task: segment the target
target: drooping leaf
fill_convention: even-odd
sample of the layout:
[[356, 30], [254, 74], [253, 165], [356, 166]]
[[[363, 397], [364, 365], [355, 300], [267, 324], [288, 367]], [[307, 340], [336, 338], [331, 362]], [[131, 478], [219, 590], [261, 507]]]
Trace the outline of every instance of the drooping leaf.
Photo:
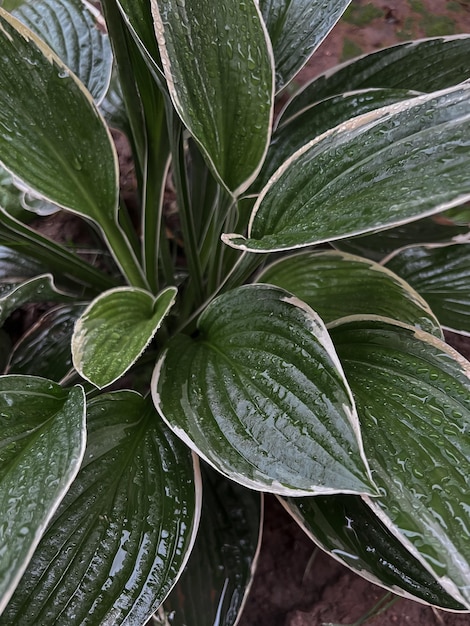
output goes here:
[[409, 282], [423, 297], [429, 304], [435, 314], [443, 325], [451, 330], [465, 334], [470, 336], [470, 244], [455, 244], [446, 246], [423, 246], [409, 247], [400, 251], [386, 262], [386, 266]]
[[335, 247], [346, 252], [363, 256], [378, 262], [398, 249], [408, 245], [424, 243], [450, 243], [459, 241], [469, 233], [468, 226], [453, 225], [446, 217], [447, 211], [442, 214], [422, 219], [370, 235], [359, 236], [352, 239], [344, 239], [334, 242]]
[[181, 335], [170, 340], [166, 351], [156, 366], [152, 386], [155, 405], [172, 430], [209, 463], [229, 478], [245, 486], [260, 490], [289, 495], [302, 495], [343, 491], [374, 493], [362, 451], [352, 398], [327, 332], [320, 318], [304, 303], [283, 290], [269, 285], [248, 285], [228, 292], [213, 300], [198, 321], [199, 336], [195, 339]]
[[52, 274], [44, 274], [33, 278], [25, 282], [18, 284], [2, 285], [0, 296], [0, 325], [2, 325], [12, 312], [28, 302], [42, 302], [51, 301], [66, 302], [72, 300], [71, 296], [57, 289]]
[[198, 468], [193, 466], [190, 453], [158, 420], [151, 403], [135, 393], [124, 391], [100, 396], [90, 402], [87, 415], [88, 443], [81, 469], [40, 543], [24, 576], [5, 612], [0, 619], [1, 624], [26, 623], [50, 626], [60, 623], [75, 626], [102, 624], [144, 624], [169, 592], [185, 563], [192, 545], [199, 516], [200, 494]]
[[370, 581], [406, 597], [423, 601], [441, 608], [454, 610], [465, 609], [456, 600], [447, 594], [434, 578], [423, 566], [396, 538], [382, 521], [375, 515], [367, 504], [357, 495], [337, 495], [290, 499], [284, 502], [287, 509], [312, 539], [316, 543], [339, 561]]
[[78, 472], [85, 448], [85, 399], [83, 390], [79, 387], [67, 390], [49, 380], [27, 376], [0, 376], [0, 506], [2, 513], [2, 523], [0, 527], [0, 613], [6, 605], [41, 538], [48, 523]]
[[356, 400], [367, 458], [382, 495], [376, 499], [365, 498], [369, 505], [401, 543], [428, 569], [449, 595], [470, 610], [470, 593], [468, 583], [470, 567], [470, 521], [468, 501], [470, 465], [470, 363], [439, 339], [410, 327], [376, 318], [352, 320], [338, 325], [330, 331]]
[[257, 278], [257, 282], [271, 283], [289, 291], [312, 307], [321, 317], [325, 324], [349, 315], [362, 314], [374, 314], [392, 318], [416, 326], [443, 339], [439, 323], [424, 300], [406, 283], [397, 276], [375, 263], [359, 257], [338, 252], [305, 252], [283, 258], [269, 265]]
[[468, 79], [468, 58], [470, 54], [470, 35], [456, 35], [451, 36], [432, 38], [403, 43], [368, 54], [338, 66], [311, 81], [288, 102], [282, 113], [282, 121], [286, 120], [313, 103], [317, 102], [336, 95], [359, 89], [376, 88], [410, 89], [428, 93], [450, 87]]
[[20, 6], [11, 13], [40, 37], [57, 55], [88, 89], [95, 100], [99, 103], [105, 95], [110, 81], [112, 66], [112, 55], [111, 48], [102, 17], [98, 10], [82, 0], [24, 0]]
[[352, 0], [333, 0], [327, 4], [322, 0], [260, 0], [260, 8], [270, 36], [273, 48], [276, 70], [276, 91], [282, 90], [306, 63], [339, 19]]
[[19, 340], [14, 347], [10, 356], [7, 369], [8, 373], [33, 375], [45, 377], [58, 382], [66, 376], [72, 368], [71, 341], [74, 325], [77, 319], [84, 309], [83, 305], [74, 305], [56, 307], [49, 311], [38, 319]]
[[57, 206], [49, 202], [39, 198], [34, 197], [28, 190], [23, 189], [19, 181], [12, 176], [7, 170], [0, 166], [0, 206], [8, 212], [18, 218], [26, 221], [35, 217], [35, 214], [42, 215], [48, 215], [58, 210]]
[[204, 496], [201, 519], [194, 547], [184, 572], [170, 595], [158, 612], [161, 621], [166, 619], [174, 626], [233, 626], [237, 621], [252, 579], [256, 563], [262, 525], [262, 502], [260, 494], [229, 481], [206, 465], [202, 465], [203, 489]]
[[248, 187], [259, 169], [269, 141], [272, 116], [274, 77], [272, 54], [256, 0], [226, 0], [222, 3], [215, 0], [193, 0], [187, 3], [176, 0], [152, 0], [155, 29], [170, 94], [174, 105], [183, 122], [198, 143], [215, 175], [235, 196]]
[[134, 288], [120, 287], [103, 293], [88, 306], [76, 324], [72, 340], [73, 365], [84, 378], [100, 388], [107, 386], [126, 372], [140, 356], [154, 336], [167, 313], [174, 303], [177, 289], [173, 287], [166, 288], [155, 298], [150, 293]]
[[418, 97], [364, 114], [336, 127], [300, 149], [275, 173], [260, 195], [251, 215], [247, 240], [239, 235], [225, 235], [224, 240], [234, 247], [259, 252], [297, 248], [393, 227], [459, 205], [470, 197], [470, 182], [465, 170], [470, 158], [470, 144], [464, 139], [470, 130], [470, 84], [466, 84], [433, 94]]

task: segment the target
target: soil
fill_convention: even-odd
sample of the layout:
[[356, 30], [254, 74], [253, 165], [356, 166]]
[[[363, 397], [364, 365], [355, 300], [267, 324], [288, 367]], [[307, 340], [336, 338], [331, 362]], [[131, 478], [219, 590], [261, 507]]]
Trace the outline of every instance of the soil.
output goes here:
[[[366, 581], [318, 549], [282, 507], [273, 496], [266, 496], [263, 540], [254, 581], [238, 626], [351, 626], [367, 613], [387, 592]], [[406, 40], [430, 36], [470, 32], [470, 0], [453, 1], [439, 0], [354, 0], [343, 18], [314, 55], [313, 59], [298, 75], [296, 82], [300, 85], [340, 62], [352, 57]], [[366, 623], [375, 626], [470, 626], [470, 615], [449, 613], [410, 600], [398, 599], [391, 607]], [[470, 338], [446, 332], [447, 341], [470, 359]]]

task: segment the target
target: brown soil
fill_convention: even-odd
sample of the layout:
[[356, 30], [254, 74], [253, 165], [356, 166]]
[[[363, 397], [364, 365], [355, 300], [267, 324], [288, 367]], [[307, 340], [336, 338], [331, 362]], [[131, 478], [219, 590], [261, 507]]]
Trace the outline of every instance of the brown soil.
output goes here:
[[[263, 541], [254, 582], [238, 626], [349, 626], [361, 618], [385, 595], [386, 591], [366, 581], [316, 548], [310, 540], [274, 497], [267, 495]], [[470, 0], [453, 1], [439, 0], [354, 0], [348, 12], [315, 54], [313, 59], [301, 72], [296, 80], [297, 84], [302, 84], [343, 60], [402, 41], [421, 37], [470, 31]], [[391, 608], [366, 623], [375, 626], [470, 626], [470, 614], [457, 614], [440, 611], [413, 601], [398, 599]], [[470, 359], [470, 339], [449, 333], [446, 340]]]

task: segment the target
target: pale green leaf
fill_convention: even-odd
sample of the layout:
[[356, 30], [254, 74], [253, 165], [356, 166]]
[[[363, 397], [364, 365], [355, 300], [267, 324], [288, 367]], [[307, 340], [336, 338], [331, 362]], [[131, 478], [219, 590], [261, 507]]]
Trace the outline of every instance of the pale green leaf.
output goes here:
[[19, 219], [26, 221], [33, 219], [36, 215], [48, 215], [58, 210], [57, 206], [40, 198], [35, 197], [28, 189], [24, 189], [20, 181], [11, 175], [7, 170], [0, 166], [0, 206], [8, 212]]
[[105, 387], [119, 378], [136, 362], [154, 336], [175, 300], [176, 288], [170, 287], [161, 292], [157, 297], [140, 289], [121, 287], [104, 292], [88, 306], [76, 324], [72, 340], [73, 363], [78, 372], [87, 380], [100, 388]]
[[9, 285], [3, 284], [0, 294], [0, 325], [2, 325], [11, 314], [12, 312], [29, 302], [49, 302], [54, 301], [63, 302], [70, 301], [73, 297], [61, 291], [55, 286], [52, 274], [45, 274], [32, 278], [25, 282], [18, 284], [13, 283]]
[[401, 276], [415, 288], [429, 304], [442, 325], [451, 330], [465, 334], [470, 336], [470, 243], [444, 246], [423, 246], [409, 247], [400, 251], [386, 262], [386, 266]]
[[80, 386], [67, 390], [49, 380], [27, 376], [1, 376], [0, 381], [0, 506], [2, 513], [2, 523], [0, 527], [0, 613], [6, 605], [53, 515], [77, 473], [85, 450], [85, 396]]
[[347, 321], [330, 330], [357, 404], [365, 451], [381, 493], [380, 498], [366, 500], [387, 527], [426, 568], [449, 594], [470, 610], [470, 520], [468, 500], [470, 468], [470, 364], [442, 341], [419, 330], [377, 318]]
[[213, 300], [198, 320], [199, 336], [194, 339], [181, 335], [172, 339], [155, 369], [152, 387], [154, 401], [161, 415], [176, 434], [221, 473], [241, 484], [255, 489], [289, 495], [341, 492], [375, 493], [364, 458], [352, 398], [327, 332], [321, 320], [307, 305], [284, 290], [269, 285], [248, 285], [228, 292]]
[[359, 57], [327, 71], [304, 86], [287, 104], [282, 113], [283, 121], [310, 105], [335, 95], [360, 89], [375, 88], [387, 88], [413, 90], [429, 93], [455, 85], [469, 78], [468, 61], [470, 53], [470, 36], [468, 34], [425, 39], [402, 43]]
[[193, 0], [186, 2], [179, 0], [152, 0], [155, 28], [164, 70], [173, 103], [183, 122], [198, 143], [215, 175], [227, 189], [235, 195], [247, 188], [258, 172], [265, 154], [270, 135], [273, 103], [274, 74], [271, 49], [256, 0], [224, 0], [223, 4], [216, 0]]
[[82, 626], [145, 624], [170, 590], [184, 566], [191, 548], [199, 517], [200, 501], [200, 482], [197, 464], [194, 468], [190, 453], [158, 419], [150, 401], [134, 393], [124, 391], [100, 396], [90, 402], [87, 418], [88, 442], [82, 467], [33, 556], [30, 565], [0, 620], [2, 625], [23, 624]]
[[197, 537], [187, 565], [175, 588], [158, 612], [161, 621], [167, 618], [172, 626], [232, 626], [236, 624], [253, 576], [261, 537], [262, 521], [262, 500], [260, 494], [229, 481], [206, 465], [201, 465], [204, 494], [202, 512]]
[[257, 282], [271, 283], [289, 291], [315, 309], [326, 324], [342, 317], [358, 314], [375, 314], [398, 320], [415, 326], [443, 338], [439, 323], [423, 298], [404, 281], [397, 276], [375, 263], [359, 257], [338, 252], [328, 251], [326, 252], [305, 252], [283, 258], [269, 265], [257, 278]]
[[24, 0], [20, 6], [11, 13], [40, 37], [57, 55], [64, 63], [80, 80], [87, 88], [97, 103], [102, 100], [107, 90], [110, 80], [112, 68], [112, 53], [108, 36], [105, 31], [104, 21], [99, 11], [83, 0]]
[[446, 609], [457, 610], [464, 608], [455, 599], [448, 595], [434, 578], [412, 554], [396, 538], [382, 521], [375, 515], [367, 504], [357, 495], [337, 495], [290, 499], [284, 502], [287, 509], [311, 538], [316, 543], [334, 558], [368, 580], [407, 598], [418, 600]]
[[71, 340], [75, 322], [83, 310], [84, 306], [75, 304], [52, 309], [39, 318], [16, 343], [11, 353], [7, 367], [7, 373], [26, 374], [45, 377], [58, 382], [62, 381], [72, 369]]
[[438, 93], [421, 96], [370, 112], [338, 126], [305, 145], [278, 169], [261, 193], [251, 215], [247, 240], [239, 235], [225, 235], [223, 240], [237, 248], [260, 252], [297, 248], [393, 227], [458, 205], [470, 198], [470, 180], [466, 173], [470, 158], [470, 143], [465, 139], [470, 130], [470, 82]]
[[276, 87], [277, 91], [283, 88], [297, 73], [306, 63], [331, 30], [352, 0], [330, 0], [327, 4], [322, 0], [260, 0], [259, 5], [271, 39], [274, 54], [276, 70]]

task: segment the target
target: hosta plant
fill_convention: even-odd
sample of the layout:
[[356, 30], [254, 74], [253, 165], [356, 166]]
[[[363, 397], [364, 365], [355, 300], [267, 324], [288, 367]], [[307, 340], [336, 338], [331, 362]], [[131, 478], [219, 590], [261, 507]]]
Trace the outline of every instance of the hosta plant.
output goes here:
[[[470, 611], [470, 364], [444, 341], [443, 328], [470, 334], [470, 268], [467, 202], [470, 198], [470, 35], [407, 42], [349, 62], [296, 89], [295, 77], [350, 3], [346, 0], [103, 0], [101, 8], [81, 0], [29, 0], [7, 4], [0, 11], [0, 313], [3, 374], [0, 378], [0, 624], [145, 624], [149, 618], [160, 624], [236, 624], [254, 571], [262, 521], [262, 493], [273, 493], [319, 546], [367, 578], [400, 595], [452, 611]], [[132, 150], [134, 194], [120, 194], [119, 163], [110, 130]], [[50, 237], [44, 224], [61, 223], [70, 212], [77, 236]]]

